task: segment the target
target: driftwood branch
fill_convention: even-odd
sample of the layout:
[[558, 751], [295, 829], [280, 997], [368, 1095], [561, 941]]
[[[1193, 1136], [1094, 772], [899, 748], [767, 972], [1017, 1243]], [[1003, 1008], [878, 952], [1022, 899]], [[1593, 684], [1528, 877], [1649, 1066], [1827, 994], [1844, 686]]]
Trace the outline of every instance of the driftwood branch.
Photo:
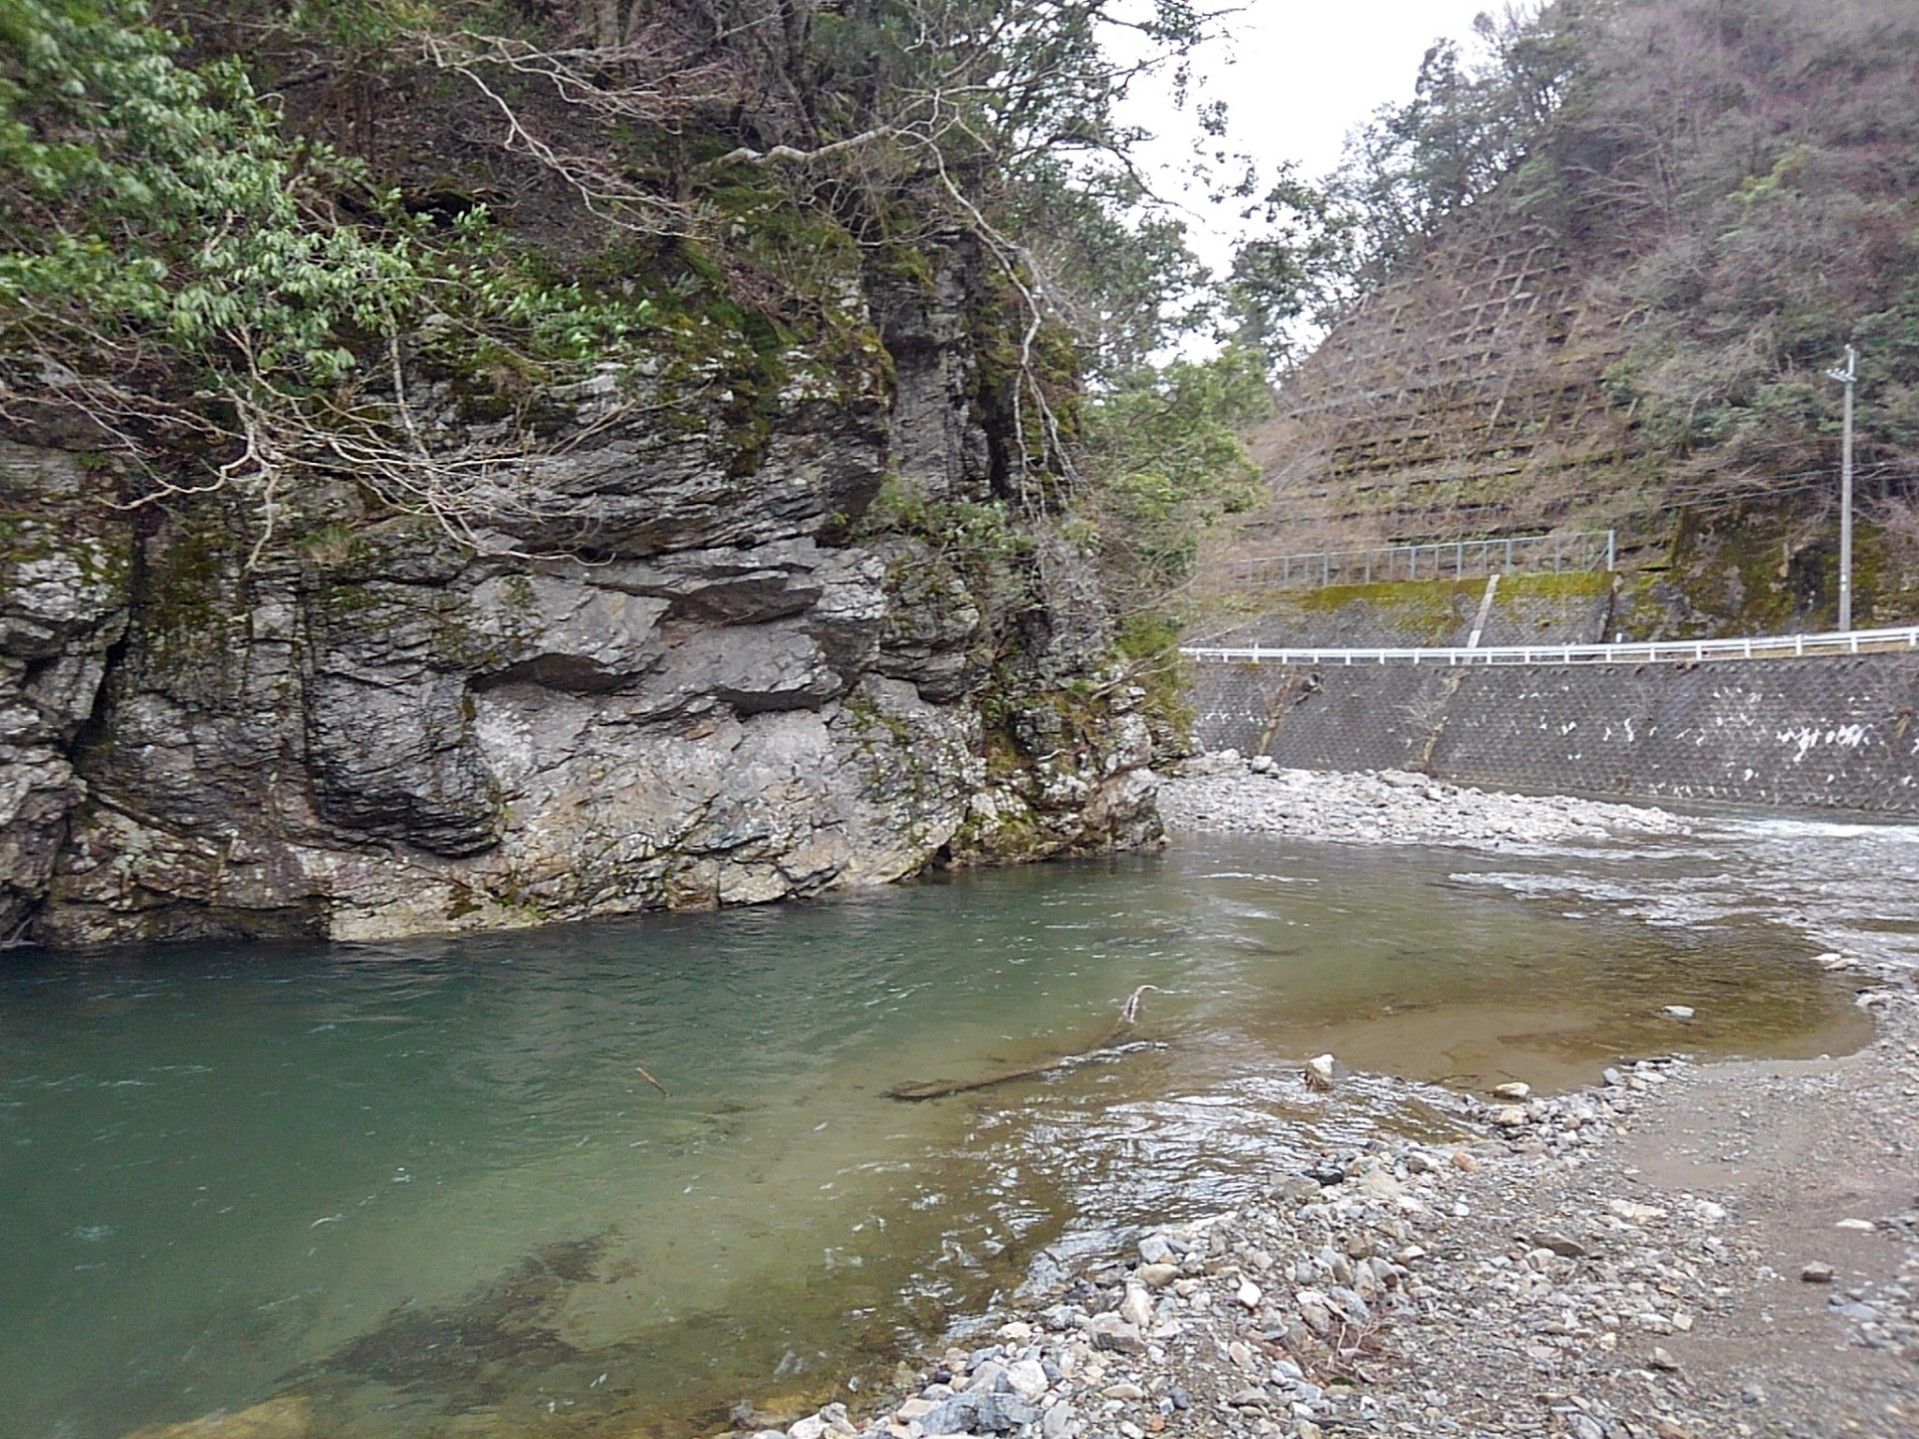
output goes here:
[[1150, 1041], [1135, 1041], [1121, 1045], [1103, 1045], [1093, 1050], [1038, 1064], [1000, 1072], [980, 1079], [968, 1081], [933, 1081], [925, 1083], [905, 1085], [886, 1091], [886, 1097], [905, 1102], [920, 1102], [983, 1090], [1018, 1080], [1066, 1072], [1093, 1063], [1103, 1062], [1141, 1052], [1163, 1048], [1162, 1044]]
[[1162, 1047], [1159, 1043], [1139, 1040], [1123, 1043], [1116, 1042], [1137, 1024], [1142, 996], [1147, 992], [1164, 993], [1158, 986], [1148, 984], [1137, 987], [1124, 1002], [1114, 1025], [1103, 1040], [1089, 1049], [1065, 1055], [1053, 1060], [998, 1072], [979, 1079], [964, 1081], [939, 1080], [899, 1086], [886, 1092], [886, 1097], [904, 1102], [923, 1102], [986, 1089], [1019, 1080], [1066, 1072], [1091, 1063], [1103, 1062]]

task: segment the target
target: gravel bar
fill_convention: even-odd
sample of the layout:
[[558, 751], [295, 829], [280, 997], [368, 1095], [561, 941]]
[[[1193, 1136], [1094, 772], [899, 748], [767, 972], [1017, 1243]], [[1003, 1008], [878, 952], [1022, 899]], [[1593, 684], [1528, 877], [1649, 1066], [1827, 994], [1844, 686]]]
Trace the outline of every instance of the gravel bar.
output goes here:
[[[958, 1434], [1034, 1439], [1146, 1439], [1147, 1435], [1285, 1439], [1361, 1436], [1568, 1436], [1572, 1439], [1720, 1439], [1724, 1436], [1919, 1436], [1919, 1008], [1910, 967], [1887, 952], [1821, 956], [1879, 1022], [1874, 1043], [1842, 1059], [1706, 1064], [1656, 1057], [1620, 1062], [1591, 1090], [1545, 1097], [1516, 1082], [1468, 1101], [1458, 1133], [1441, 1141], [1384, 1137], [1272, 1170], [1256, 1202], [1198, 1223], [1130, 1232], [1093, 1255], [1037, 1255], [1027, 1285], [991, 1312], [956, 1324], [943, 1345], [902, 1366], [883, 1405], [862, 1394], [796, 1419], [741, 1413], [756, 1439], [929, 1439]], [[1209, 829], [1352, 841], [1479, 846], [1687, 833], [1685, 822], [1658, 809], [1483, 793], [1400, 772], [1325, 776], [1224, 755], [1200, 757], [1161, 791], [1172, 834]]]
[[1682, 818], [1655, 807], [1608, 803], [1561, 796], [1534, 797], [1462, 787], [1405, 771], [1330, 773], [1282, 768], [1266, 756], [1245, 759], [1231, 750], [1196, 757], [1162, 780], [1158, 804], [1168, 832], [1263, 833], [1286, 837], [1349, 842], [1477, 846], [1607, 838], [1627, 834], [1684, 835], [1690, 828]]

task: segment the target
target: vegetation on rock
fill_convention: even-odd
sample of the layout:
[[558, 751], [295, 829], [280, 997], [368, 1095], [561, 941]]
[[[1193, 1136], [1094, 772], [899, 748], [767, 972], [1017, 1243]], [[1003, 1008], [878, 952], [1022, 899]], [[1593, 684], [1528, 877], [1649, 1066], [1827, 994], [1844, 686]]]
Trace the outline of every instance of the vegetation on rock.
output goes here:
[[[504, 0], [297, 0], [254, 7], [221, 0], [20, 0], [0, 23], [0, 355], [7, 423], [114, 457], [133, 502], [220, 485], [244, 487], [269, 529], [310, 476], [334, 473], [476, 540], [512, 498], [517, 466], [562, 448], [577, 408], [552, 397], [570, 383], [607, 384], [629, 412], [723, 391], [769, 394], [787, 379], [780, 356], [799, 344], [881, 365], [857, 296], [862, 272], [924, 274], [920, 252], [969, 235], [987, 263], [977, 286], [999, 292], [976, 317], [1012, 431], [1009, 471], [1069, 472], [1081, 365], [1118, 372], [1165, 339], [1164, 269], [1184, 261], [1176, 228], [1140, 215], [1114, 101], [1140, 73], [1177, 62], [1208, 35], [1212, 20], [1173, 0], [1119, 16], [1106, 0], [1000, 5], [978, 0], [870, 0], [846, 7], [745, 0], [519, 6]], [[1115, 65], [1102, 42], [1120, 22], [1142, 39], [1141, 60]], [[1006, 495], [1031, 498], [1024, 473], [1006, 474]]]

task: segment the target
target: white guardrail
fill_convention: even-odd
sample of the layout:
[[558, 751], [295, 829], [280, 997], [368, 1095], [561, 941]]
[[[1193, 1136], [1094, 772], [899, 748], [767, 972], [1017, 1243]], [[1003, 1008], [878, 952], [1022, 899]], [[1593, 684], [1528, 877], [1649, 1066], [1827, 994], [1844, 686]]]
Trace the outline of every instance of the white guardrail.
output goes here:
[[1360, 664], [1503, 665], [1584, 665], [1846, 655], [1919, 649], [1919, 626], [1753, 638], [1550, 646], [1546, 645], [1432, 648], [1329, 649], [1254, 646], [1236, 647], [1181, 646], [1181, 655], [1204, 662], [1335, 666]]

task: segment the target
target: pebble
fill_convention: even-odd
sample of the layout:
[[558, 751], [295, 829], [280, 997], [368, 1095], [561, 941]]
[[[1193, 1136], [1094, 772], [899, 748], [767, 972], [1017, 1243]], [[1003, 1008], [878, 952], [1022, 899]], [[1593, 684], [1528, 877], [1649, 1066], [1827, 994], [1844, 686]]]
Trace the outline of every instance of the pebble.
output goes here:
[[1332, 1326], [1332, 1308], [1327, 1295], [1316, 1290], [1304, 1289], [1295, 1293], [1295, 1302], [1307, 1326], [1317, 1334], [1325, 1334]]
[[1097, 1349], [1129, 1354], [1143, 1354], [1146, 1347], [1138, 1328], [1116, 1314], [1101, 1314], [1088, 1321], [1087, 1331]]
[[935, 1436], [965, 1433], [979, 1426], [981, 1418], [979, 1401], [963, 1396], [955, 1396], [939, 1403], [918, 1415], [913, 1421], [924, 1435]]
[[1804, 1282], [1812, 1284], [1828, 1284], [1833, 1281], [1834, 1272], [1831, 1266], [1823, 1263], [1808, 1263], [1800, 1270], [1800, 1279]]
[[1668, 1211], [1659, 1207], [1622, 1199], [1609, 1200], [1607, 1207], [1615, 1215], [1631, 1224], [1641, 1225], [1667, 1218]]
[[1040, 1362], [1034, 1359], [1020, 1359], [1006, 1367], [1005, 1376], [1011, 1392], [1020, 1398], [1029, 1402], [1036, 1402], [1051, 1386], [1048, 1376]]
[[1531, 1242], [1539, 1248], [1561, 1257], [1575, 1259], [1587, 1258], [1590, 1252], [1585, 1245], [1565, 1235], [1548, 1231], [1532, 1234]]

